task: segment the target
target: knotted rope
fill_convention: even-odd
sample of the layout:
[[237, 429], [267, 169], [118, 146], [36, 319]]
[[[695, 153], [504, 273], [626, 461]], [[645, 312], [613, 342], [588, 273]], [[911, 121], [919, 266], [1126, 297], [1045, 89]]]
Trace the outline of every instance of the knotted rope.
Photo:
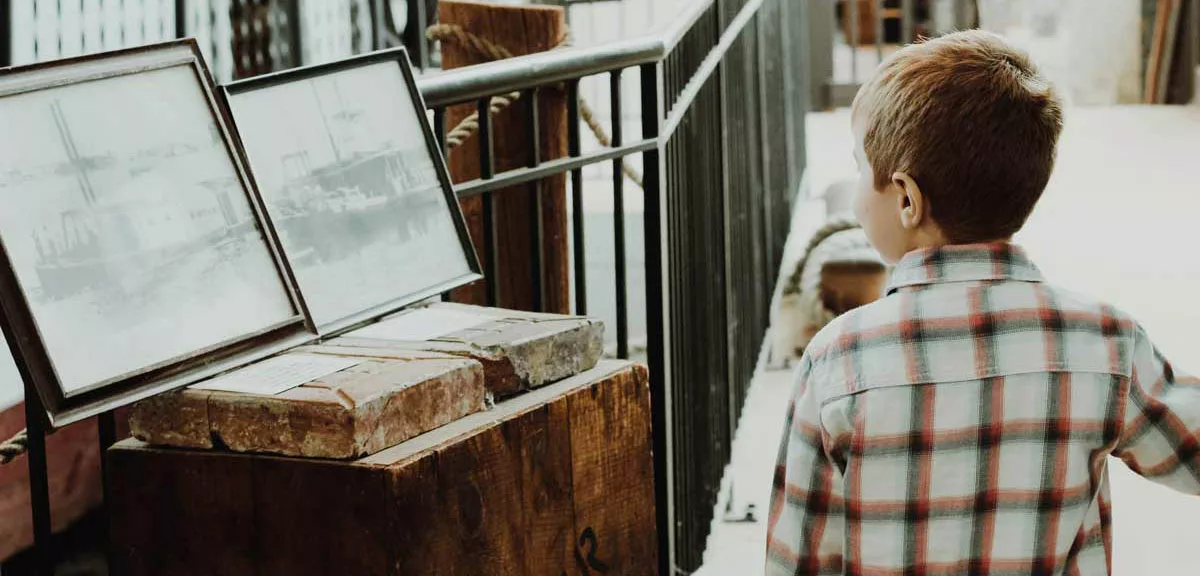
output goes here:
[[828, 221], [815, 233], [804, 250], [801, 258], [785, 285], [783, 294], [795, 294], [803, 291], [801, 279], [811, 255], [824, 241], [836, 234], [861, 227], [855, 220], [848, 218], [836, 218]]
[[[427, 29], [426, 35], [429, 39], [446, 43], [452, 43], [469, 51], [478, 59], [490, 62], [515, 57], [512, 53], [505, 48], [467, 31], [460, 26], [451, 24], [434, 24]], [[446, 134], [446, 145], [448, 149], [457, 148], [479, 130], [479, 116], [477, 111], [467, 116]], [[605, 147], [612, 147], [611, 139], [596, 118], [594, 112], [581, 96], [578, 101], [580, 115], [600, 144]], [[494, 117], [521, 98], [520, 91], [490, 98], [488, 108], [489, 114]], [[623, 173], [640, 188], [644, 188], [642, 175], [622, 160], [621, 164]], [[556, 50], [569, 47], [572, 43], [569, 32], [550, 50]]]
[[0, 444], [0, 465], [8, 464], [24, 453], [28, 451], [28, 437], [26, 429], [22, 429], [13, 437]]

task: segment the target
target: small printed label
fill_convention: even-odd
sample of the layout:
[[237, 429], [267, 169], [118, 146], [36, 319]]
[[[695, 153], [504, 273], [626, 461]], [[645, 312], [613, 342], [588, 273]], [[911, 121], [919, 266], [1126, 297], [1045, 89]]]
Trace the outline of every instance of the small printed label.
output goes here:
[[224, 375], [193, 385], [190, 389], [235, 392], [262, 395], [276, 395], [319, 378], [362, 363], [366, 359], [312, 354], [287, 354], [260, 362]]

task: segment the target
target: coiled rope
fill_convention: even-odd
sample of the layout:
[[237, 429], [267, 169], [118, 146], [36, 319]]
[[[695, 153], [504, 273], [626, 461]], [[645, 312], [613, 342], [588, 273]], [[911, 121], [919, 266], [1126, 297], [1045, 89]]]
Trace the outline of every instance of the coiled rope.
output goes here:
[[[469, 51], [478, 59], [490, 62], [512, 58], [513, 54], [505, 48], [467, 31], [458, 25], [448, 24], [434, 24], [427, 28], [426, 35], [429, 39], [446, 43], [451, 43]], [[473, 112], [446, 133], [446, 145], [448, 149], [456, 148], [465, 142], [479, 130], [479, 112]], [[598, 142], [605, 147], [612, 147], [611, 139], [595, 116], [594, 111], [581, 96], [578, 101], [580, 115]], [[520, 91], [503, 95], [491, 97], [488, 108], [490, 115], [494, 117], [520, 99]], [[621, 164], [623, 173], [640, 188], [644, 188], [642, 175], [622, 159]], [[573, 45], [569, 31], [551, 50], [562, 49]]]

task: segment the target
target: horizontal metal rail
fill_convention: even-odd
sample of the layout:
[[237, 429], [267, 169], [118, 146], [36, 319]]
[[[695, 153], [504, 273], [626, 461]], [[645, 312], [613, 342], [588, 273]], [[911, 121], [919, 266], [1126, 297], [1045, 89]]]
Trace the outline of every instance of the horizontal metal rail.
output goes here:
[[583, 167], [607, 161], [611, 161], [657, 148], [659, 144], [658, 139], [648, 139], [614, 148], [606, 148], [601, 151], [574, 157], [566, 157], [543, 162], [535, 167], [522, 168], [506, 171], [490, 179], [477, 179], [455, 185], [456, 195], [461, 199], [525, 183], [537, 181]]
[[703, 60], [674, 103], [668, 106], [669, 112], [659, 139], [669, 140], [680, 123], [690, 109], [692, 103], [721, 63], [729, 49], [742, 33], [743, 29], [751, 22], [762, 6], [763, 0], [750, 0], [730, 23], [717, 44]]
[[[428, 107], [433, 108], [464, 103], [494, 95], [542, 86], [645, 64], [659, 63], [667, 57], [704, 13], [709, 10], [716, 0], [695, 0], [659, 33], [623, 40], [594, 47], [569, 48], [534, 54], [432, 74], [419, 79], [418, 84]], [[761, 5], [761, 0], [753, 0], [741, 12], [747, 16], [737, 29], [738, 34]]]
[[657, 63], [668, 53], [667, 45], [659, 38], [645, 37], [616, 42], [597, 47], [567, 48], [466, 67], [425, 76], [417, 82], [427, 106], [432, 108], [464, 103], [495, 95], [548, 85], [644, 64]]

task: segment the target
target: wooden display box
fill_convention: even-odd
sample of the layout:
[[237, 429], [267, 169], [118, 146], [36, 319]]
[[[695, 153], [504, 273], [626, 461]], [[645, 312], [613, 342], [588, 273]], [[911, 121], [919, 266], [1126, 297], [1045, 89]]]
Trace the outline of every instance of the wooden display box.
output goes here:
[[649, 386], [644, 366], [606, 360], [588, 372], [517, 397], [358, 461], [313, 460], [201, 450], [161, 449], [130, 439], [110, 450], [109, 473], [115, 574], [131, 576], [313, 574], [384, 575], [477, 575], [655, 574], [657, 555]]

